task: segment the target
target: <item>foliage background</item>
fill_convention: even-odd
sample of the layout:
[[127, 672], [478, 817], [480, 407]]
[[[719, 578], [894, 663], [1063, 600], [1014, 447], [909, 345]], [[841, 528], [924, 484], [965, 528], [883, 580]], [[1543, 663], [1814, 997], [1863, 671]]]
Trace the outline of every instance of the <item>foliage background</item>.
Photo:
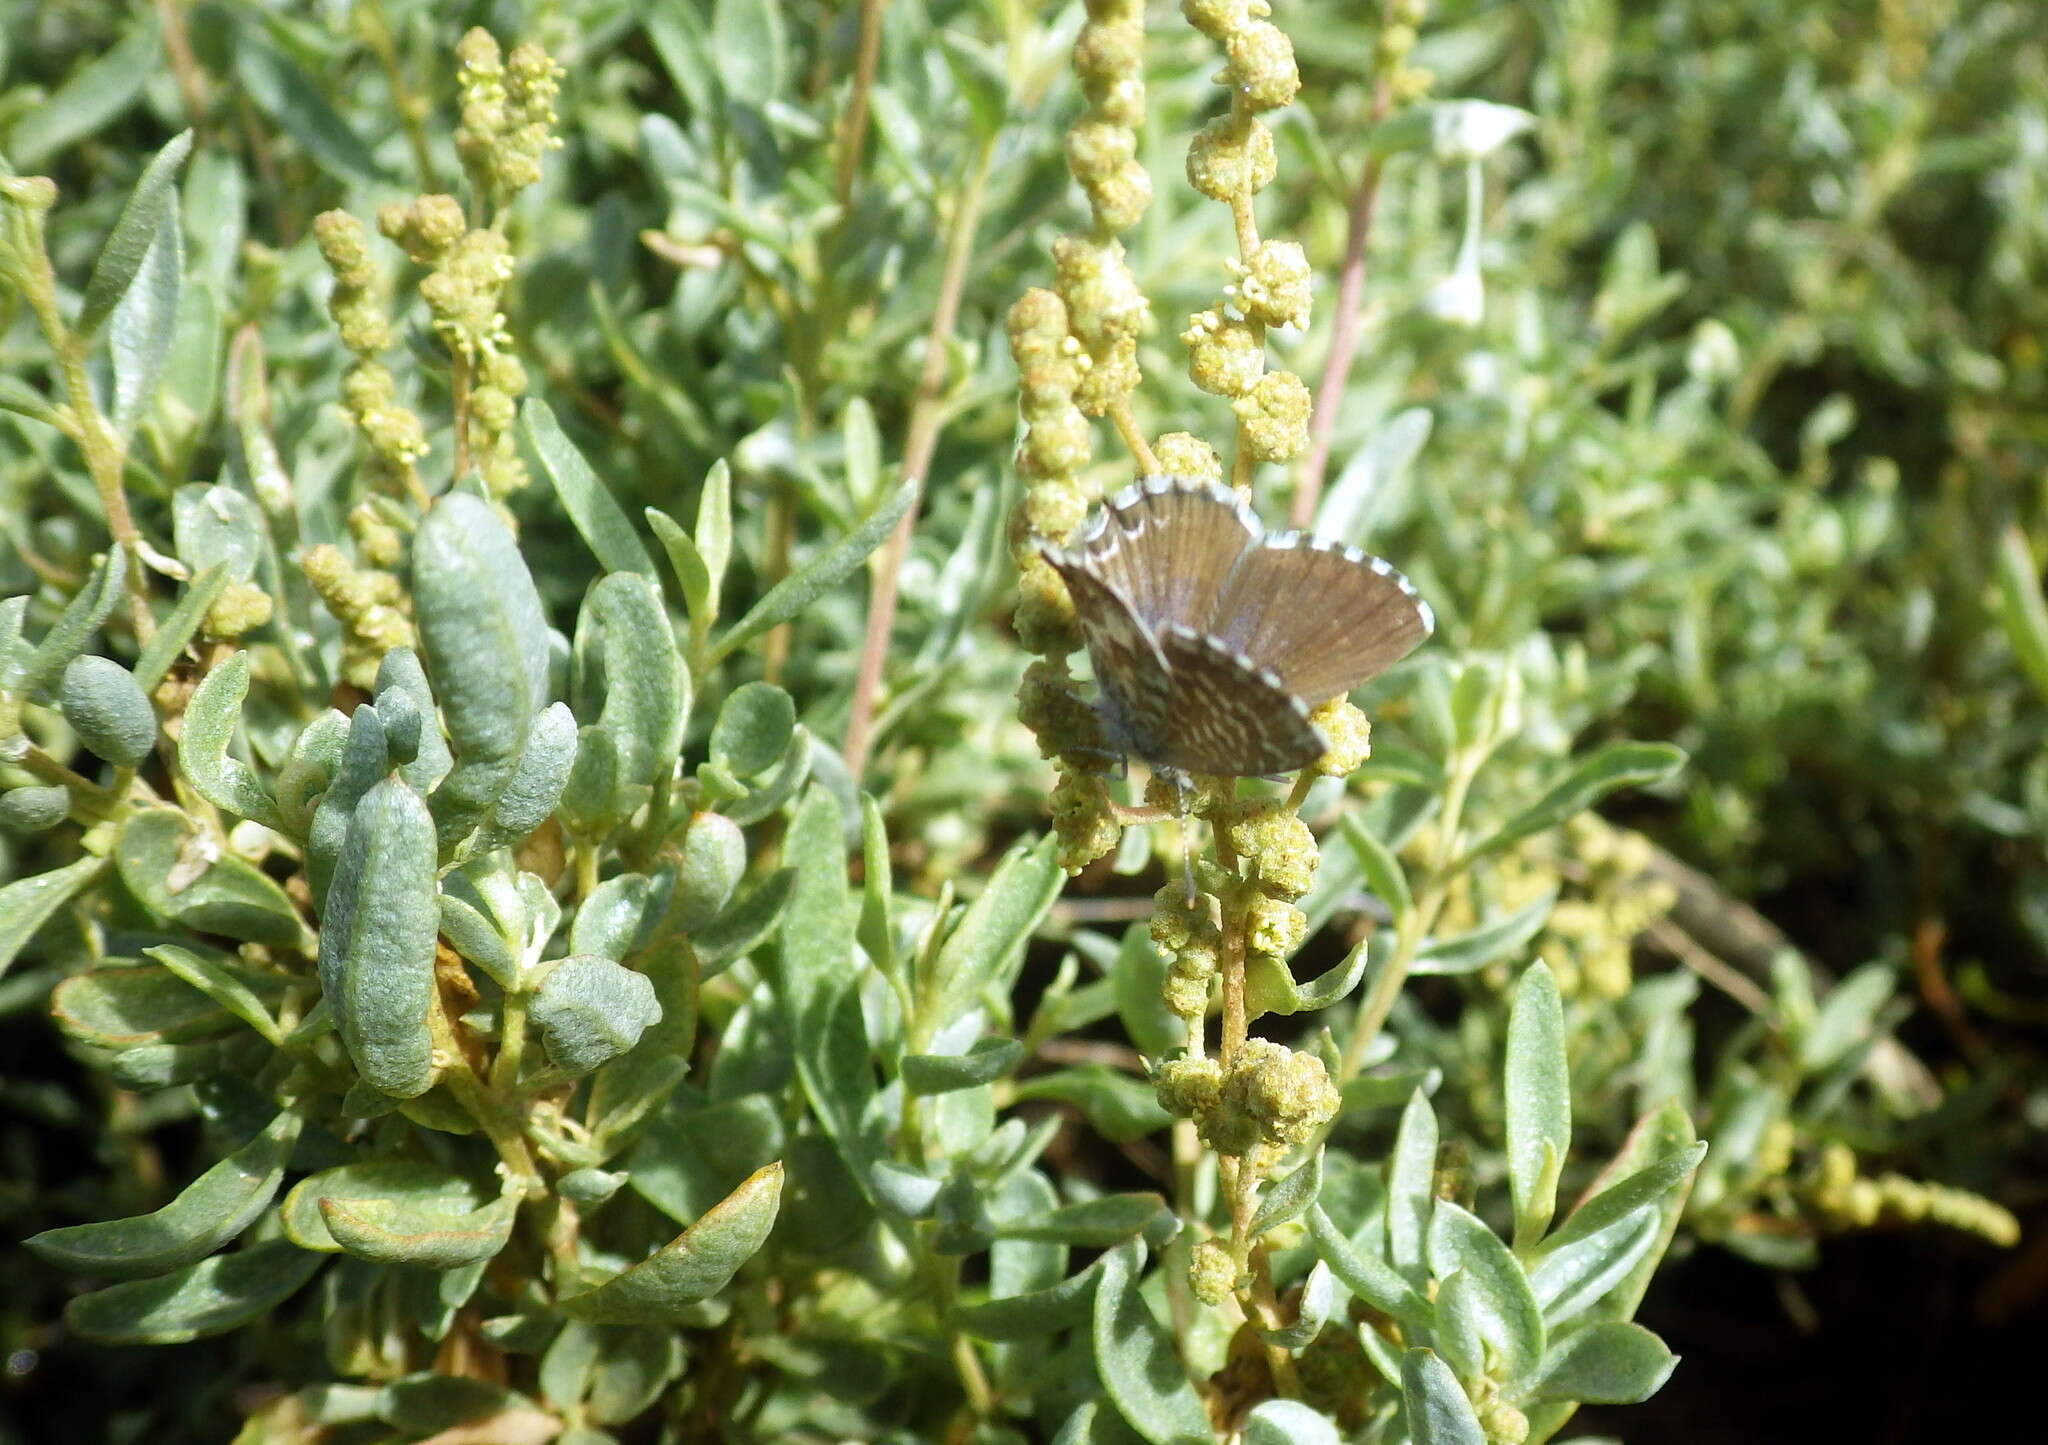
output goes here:
[[[1852, 3], [1451, 3], [1430, 9], [1416, 54], [1445, 93], [1528, 107], [1539, 124], [1486, 167], [1483, 321], [1460, 329], [1416, 307], [1452, 267], [1462, 214], [1457, 172], [1409, 154], [1388, 161], [1366, 270], [1371, 327], [1337, 424], [1334, 474], [1419, 405], [1433, 425], [1380, 504], [1372, 539], [1437, 602], [1448, 641], [1567, 676], [1530, 715], [1529, 754], [1557, 753], [1573, 734], [1672, 738], [1694, 759], [1678, 788], [1609, 809], [1715, 880], [1726, 917], [1739, 899], [1837, 976], [1876, 959], [1917, 1004], [1902, 1033], [1952, 1092], [1945, 1113], [1873, 1143], [1894, 1167], [1991, 1194], [2039, 1224], [2047, 1100], [2038, 1068], [2048, 949], [2048, 711], [2000, 604], [1999, 546], [2048, 544], [2048, 43], [2027, 3]], [[335, 399], [341, 365], [309, 224], [327, 206], [368, 209], [453, 176], [450, 45], [469, 23], [541, 42], [567, 67], [558, 154], [512, 223], [521, 269], [508, 307], [531, 374], [624, 504], [685, 514], [715, 459], [797, 539], [842, 526], [879, 486], [862, 455], [869, 423], [890, 463], [916, 406], [945, 222], [979, 175], [986, 195], [947, 356], [928, 503], [913, 548], [874, 773], [927, 884], [984, 872], [1005, 842], [1038, 825], [1044, 776], [1008, 702], [1022, 660], [998, 639], [1007, 608], [999, 560], [965, 587], [947, 570], [1008, 486], [1015, 389], [1001, 319], [1077, 209], [1060, 148], [1076, 100], [1063, 62], [1077, 16], [945, 3], [886, 7], [872, 141], [838, 207], [834, 125], [856, 36], [854, 8], [804, 4], [469, 6], [104, 5], [0, 0], [0, 149], [62, 187], [50, 242], [60, 275], [83, 276], [141, 164], [201, 106], [206, 126], [185, 199], [188, 255], [212, 288], [222, 337], [254, 320], [270, 360], [275, 432], [301, 490], [335, 487], [356, 453]], [[2004, 1259], [1965, 1239], [1912, 1233], [1828, 1242], [1813, 1276], [1766, 1272], [1707, 1244], [1662, 1275], [1644, 1315], [1688, 1361], [1657, 1402], [1614, 1423], [1656, 1438], [1788, 1438], [1818, 1430], [1900, 1440], [1960, 1429], [2002, 1394], [2048, 1275], [2037, 1233]], [[4, 1211], [11, 1234], [148, 1207], [197, 1140], [117, 1113], [53, 1037], [35, 987], [8, 986]], [[18, 1436], [223, 1438], [239, 1378], [294, 1375], [288, 1336], [240, 1376], [219, 1340], [147, 1353], [48, 1338], [48, 1283], [9, 1293], [4, 1407]], [[1376, 24], [1357, 5], [1278, 6], [1304, 58], [1305, 97], [1281, 122], [1281, 180], [1260, 202], [1266, 232], [1301, 239], [1324, 279], [1342, 255], [1345, 203], [1363, 151]], [[1181, 144], [1212, 102], [1208, 42], [1156, 16], [1145, 158], [1162, 198], [1128, 245], [1162, 322], [1205, 304], [1229, 239], [1225, 215], [1177, 188]], [[97, 548], [74, 459], [25, 422], [0, 433], [0, 594], [30, 589], [22, 548], [73, 567]], [[806, 615], [783, 677], [819, 737], [842, 735], [864, 610], [851, 586]], [[559, 622], [595, 569], [545, 487], [518, 495], [528, 557]], [[1146, 343], [1148, 430], [1202, 426], [1164, 323]], [[196, 424], [170, 448], [185, 476], [214, 477], [226, 454], [211, 395], [189, 397]], [[744, 238], [713, 265], [683, 264], [641, 237], [718, 231]], [[1701, 1054], [1738, 1031], [1739, 1012], [1709, 991], [1696, 1011]], [[0, 372], [35, 351], [21, 314], [0, 318]], [[8, 876], [38, 871], [34, 840], [7, 840]], [[1136, 891], [1098, 870], [1072, 897]], [[167, 61], [166, 15], [190, 41], [184, 67]], [[1446, 1022], [1459, 996], [1424, 990], [1426, 1011]], [[724, 96], [775, 97], [740, 117]], [[1312, 378], [1319, 334], [1293, 360]]]

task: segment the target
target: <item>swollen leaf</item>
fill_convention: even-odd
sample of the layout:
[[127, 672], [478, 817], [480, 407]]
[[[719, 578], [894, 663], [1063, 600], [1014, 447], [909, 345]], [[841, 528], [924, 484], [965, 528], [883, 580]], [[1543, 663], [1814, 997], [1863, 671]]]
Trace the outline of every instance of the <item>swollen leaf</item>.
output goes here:
[[483, 1196], [473, 1183], [424, 1160], [384, 1159], [343, 1165], [311, 1175], [290, 1189], [280, 1209], [280, 1221], [286, 1237], [303, 1249], [323, 1253], [339, 1252], [343, 1247], [328, 1229], [322, 1203], [333, 1201], [348, 1206], [357, 1214], [383, 1209], [385, 1218], [461, 1218], [476, 1210]]
[[532, 1002], [532, 1016], [552, 1063], [570, 1077], [580, 1077], [632, 1049], [646, 1029], [661, 1020], [661, 1010], [649, 978], [606, 957], [586, 955], [564, 958], [548, 972]]
[[348, 1254], [374, 1263], [408, 1265], [437, 1270], [453, 1269], [494, 1259], [508, 1241], [520, 1201], [517, 1195], [506, 1194], [475, 1210], [460, 1210], [382, 1197], [346, 1198], [330, 1194], [319, 1197], [317, 1207], [329, 1235]]

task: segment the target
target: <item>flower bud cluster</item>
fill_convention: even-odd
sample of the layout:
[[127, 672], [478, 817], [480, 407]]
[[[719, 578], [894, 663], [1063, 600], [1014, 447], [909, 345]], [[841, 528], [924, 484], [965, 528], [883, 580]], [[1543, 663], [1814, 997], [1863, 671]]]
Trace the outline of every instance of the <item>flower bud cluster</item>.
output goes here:
[[1586, 870], [1583, 883], [1554, 906], [1537, 949], [1550, 964], [1564, 994], [1614, 1000], [1624, 996], [1633, 984], [1633, 941], [1672, 910], [1677, 898], [1673, 885], [1650, 874], [1651, 844], [1639, 834], [1617, 828], [1588, 812], [1571, 820], [1563, 830], [1570, 856]]
[[366, 690], [373, 688], [382, 656], [396, 646], [415, 646], [413, 625], [399, 608], [405, 591], [398, 577], [387, 571], [357, 568], [335, 545], [321, 544], [305, 550], [300, 559], [301, 569], [329, 612], [343, 624], [343, 674], [349, 682]]
[[395, 378], [375, 356], [393, 345], [394, 336], [382, 302], [382, 279], [370, 255], [367, 229], [354, 215], [333, 209], [316, 218], [313, 229], [316, 243], [336, 282], [327, 305], [344, 345], [357, 357], [342, 380], [342, 401], [370, 449], [364, 472], [370, 487], [396, 491], [428, 448], [419, 417], [398, 399]]
[[503, 291], [515, 272], [509, 244], [496, 228], [469, 228], [460, 205], [449, 195], [431, 195], [384, 207], [377, 218], [381, 232], [401, 246], [415, 263], [430, 268], [418, 286], [433, 318], [434, 329], [471, 370], [467, 399], [467, 437], [470, 459], [494, 495], [501, 496], [523, 485], [528, 477], [511, 435], [519, 398], [528, 381], [515, 353], [502, 306]]
[[1969, 1233], [2006, 1248], [2017, 1242], [2021, 1231], [2011, 1211], [1972, 1191], [1888, 1173], [1875, 1177], [1859, 1175], [1856, 1157], [1848, 1146], [1836, 1143], [1824, 1149], [1817, 1176], [1806, 1192], [1806, 1199], [1824, 1226], [1837, 1230], [1865, 1229], [1885, 1224], [1935, 1224]]
[[1162, 996], [1169, 1010], [1187, 1022], [1192, 1036], [1197, 1034], [1208, 1007], [1212, 980], [1217, 974], [1221, 959], [1220, 901], [1214, 894], [1199, 892], [1190, 900], [1177, 882], [1162, 888], [1155, 897], [1156, 907], [1148, 927], [1151, 939], [1167, 963]]
[[553, 131], [558, 119], [554, 104], [564, 72], [537, 44], [521, 43], [505, 59], [496, 40], [480, 26], [466, 33], [455, 49], [460, 64], [461, 122], [456, 134], [457, 151], [480, 192], [500, 204], [539, 179], [541, 156], [563, 144]]
[[1320, 1058], [1265, 1039], [1249, 1038], [1227, 1059], [1184, 1057], [1162, 1063], [1154, 1072], [1155, 1096], [1168, 1113], [1192, 1119], [1201, 1138], [1217, 1153], [1241, 1158], [1261, 1149], [1273, 1158], [1308, 1141], [1334, 1116], [1339, 1104], [1338, 1092]]

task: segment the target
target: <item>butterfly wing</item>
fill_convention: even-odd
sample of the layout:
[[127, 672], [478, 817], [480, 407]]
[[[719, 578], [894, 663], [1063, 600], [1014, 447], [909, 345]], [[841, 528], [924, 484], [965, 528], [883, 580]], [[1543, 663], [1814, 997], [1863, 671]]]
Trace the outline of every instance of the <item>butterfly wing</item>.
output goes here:
[[1213, 483], [1168, 477], [1150, 477], [1119, 492], [1076, 545], [1073, 552], [1126, 599], [1135, 615], [1155, 634], [1174, 623], [1203, 627], [1231, 570], [1261, 534], [1255, 518], [1233, 492]]
[[1271, 534], [1243, 553], [1219, 593], [1213, 612], [1201, 626], [1221, 639], [1228, 648], [1273, 671], [1286, 692], [1311, 705], [1344, 694], [1398, 661], [1433, 632], [1433, 616], [1407, 579], [1384, 561], [1354, 548], [1298, 533]]
[[1326, 742], [1310, 722], [1306, 703], [1286, 690], [1273, 670], [1258, 666], [1214, 636], [1175, 624], [1158, 637], [1171, 686], [1164, 712], [1155, 763], [1199, 774], [1246, 776], [1286, 773], [1308, 765], [1325, 752]]
[[1156, 641], [1141, 623], [1122, 594], [1087, 563], [1060, 549], [1044, 546], [1039, 553], [1063, 577], [1072, 598], [1103, 701], [1103, 711], [1114, 745], [1150, 763], [1157, 761], [1155, 740], [1168, 715], [1170, 687], [1168, 665]]

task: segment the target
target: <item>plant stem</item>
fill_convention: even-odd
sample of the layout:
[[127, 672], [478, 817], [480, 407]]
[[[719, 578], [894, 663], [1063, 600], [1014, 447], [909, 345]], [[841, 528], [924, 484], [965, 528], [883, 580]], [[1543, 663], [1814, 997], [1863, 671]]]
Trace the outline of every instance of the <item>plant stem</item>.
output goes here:
[[941, 394], [946, 376], [946, 343], [953, 332], [994, 152], [993, 136], [980, 144], [949, 225], [941, 277], [927, 340], [923, 365], [906, 432], [902, 466], [904, 479], [917, 483], [917, 495], [881, 551], [870, 574], [871, 583], [867, 627], [854, 688], [842, 753], [852, 778], [858, 783], [871, 750], [874, 710], [897, 603], [900, 574], [921, 508], [923, 487], [942, 421]]
[[[1361, 336], [1362, 302], [1367, 250], [1383, 168], [1379, 156], [1369, 153], [1348, 207], [1346, 247], [1338, 281], [1330, 345], [1314, 398], [1310, 427], [1311, 444], [1300, 466], [1290, 507], [1290, 525], [1306, 529], [1313, 521], [1324, 480], [1340, 403]], [[1375, 89], [1368, 129], [1382, 121], [1390, 105], [1389, 88], [1384, 78]]]
[[859, 0], [858, 34], [851, 87], [839, 137], [835, 181], [835, 196], [842, 208], [847, 206], [862, 152], [879, 52], [881, 24], [885, 0]]

